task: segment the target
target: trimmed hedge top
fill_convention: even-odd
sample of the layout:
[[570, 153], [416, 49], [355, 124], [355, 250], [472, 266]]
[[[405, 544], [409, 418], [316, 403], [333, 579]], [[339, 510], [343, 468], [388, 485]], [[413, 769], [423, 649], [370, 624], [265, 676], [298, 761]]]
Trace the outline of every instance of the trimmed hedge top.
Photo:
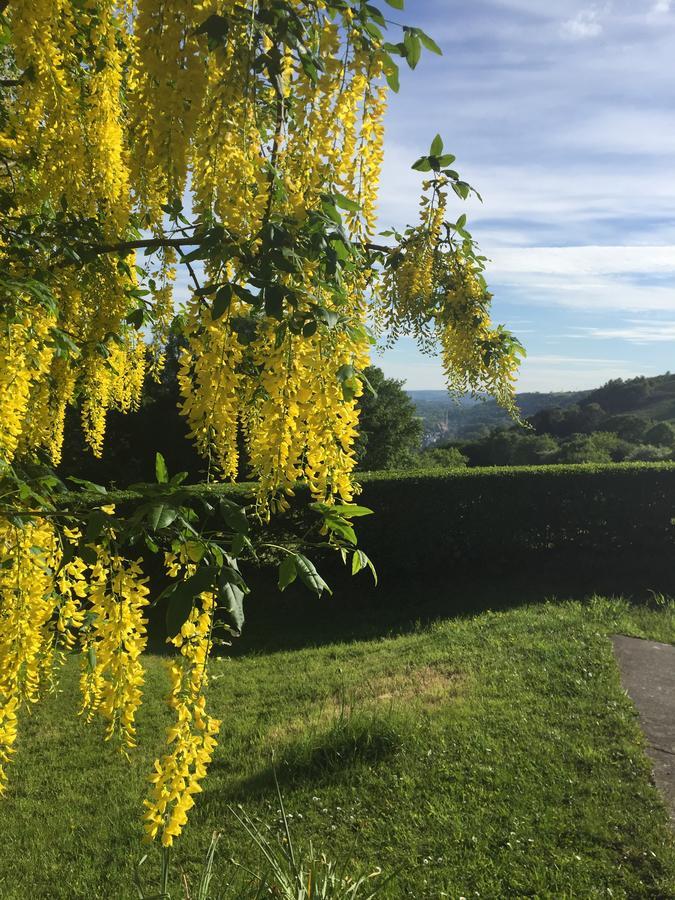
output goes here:
[[[357, 501], [376, 512], [358, 522], [359, 544], [384, 573], [423, 568], [446, 572], [453, 568], [497, 563], [511, 565], [535, 553], [540, 559], [558, 551], [571, 551], [592, 559], [594, 554], [671, 554], [675, 565], [675, 462], [653, 463], [595, 464], [364, 473], [358, 477], [363, 489]], [[79, 505], [109, 503], [128, 504], [141, 497], [131, 489], [100, 494], [69, 494], [62, 499]], [[186, 489], [196, 496], [227, 494], [234, 499], [251, 499], [254, 484], [193, 485]], [[307, 490], [300, 485], [295, 510], [301, 514]], [[283, 517], [278, 524], [284, 530]]]

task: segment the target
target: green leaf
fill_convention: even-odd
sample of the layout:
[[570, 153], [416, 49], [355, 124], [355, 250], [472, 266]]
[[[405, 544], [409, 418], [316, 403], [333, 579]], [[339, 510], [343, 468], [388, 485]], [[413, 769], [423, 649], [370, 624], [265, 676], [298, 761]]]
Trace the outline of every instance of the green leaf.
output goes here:
[[191, 562], [198, 563], [203, 559], [206, 549], [204, 544], [200, 541], [190, 540], [185, 543], [185, 549]]
[[195, 573], [184, 581], [179, 583], [170, 594], [166, 616], [166, 625], [167, 637], [172, 638], [177, 635], [188, 618], [193, 607], [195, 598], [203, 592], [213, 588], [217, 570], [212, 567], [201, 567]]
[[234, 532], [246, 535], [249, 531], [249, 525], [246, 513], [239, 505], [231, 501], [221, 498], [220, 505], [221, 514], [226, 523]]
[[366, 567], [368, 567], [372, 573], [375, 585], [378, 583], [377, 573], [372, 562], [366, 554], [361, 550], [355, 550], [352, 557], [352, 575], [356, 575], [360, 571]]
[[342, 218], [334, 203], [327, 200], [322, 201], [322, 210], [327, 217], [337, 225], [342, 225]]
[[428, 157], [421, 157], [412, 165], [412, 169], [423, 172], [427, 172], [431, 171], [432, 166], [430, 161]]
[[297, 576], [297, 571], [296, 562], [294, 556], [288, 554], [279, 565], [278, 587], [281, 592], [288, 586], [296, 580]]
[[420, 40], [412, 30], [406, 30], [404, 37], [404, 46], [406, 50], [406, 59], [410, 68], [415, 69], [421, 57], [421, 44]]
[[168, 471], [164, 457], [160, 452], [156, 452], [155, 470], [157, 483], [162, 484], [168, 483], [169, 479]]
[[438, 157], [442, 154], [443, 148], [443, 141], [440, 134], [437, 134], [434, 139], [431, 145], [430, 152], [430, 156], [434, 156]]
[[400, 88], [400, 77], [398, 65], [389, 57], [385, 57], [384, 62], [384, 71], [387, 84], [394, 93], [398, 93]]
[[73, 483], [81, 486], [87, 490], [95, 493], [99, 493], [104, 495], [107, 494], [107, 489], [103, 486], [84, 479], [73, 476], [67, 476], [67, 480]]
[[214, 322], [222, 317], [229, 308], [231, 304], [233, 292], [232, 286], [228, 284], [220, 287], [216, 293], [211, 309], [211, 317]]
[[421, 42], [426, 49], [438, 55], [442, 56], [443, 54], [441, 49], [431, 37], [419, 28], [417, 28], [416, 32]]
[[321, 596], [324, 591], [333, 594], [329, 587], [320, 575], [312, 562], [302, 554], [297, 554], [295, 558], [298, 574], [302, 583], [318, 596]]
[[333, 195], [336, 206], [345, 210], [353, 212], [358, 212], [361, 206], [355, 201], [351, 200], [341, 193], [333, 191]]
[[84, 538], [83, 543], [88, 544], [93, 544], [97, 543], [99, 538], [110, 518], [108, 515], [100, 510], [93, 510], [88, 517], [86, 528], [84, 532]]
[[288, 292], [286, 288], [282, 285], [274, 283], [266, 286], [264, 290], [264, 298], [265, 312], [267, 316], [281, 320], [283, 317], [283, 307], [284, 299]]
[[340, 504], [332, 508], [336, 510], [338, 513], [346, 518], [361, 517], [374, 514], [372, 509], [354, 504]]
[[244, 533], [237, 532], [233, 537], [231, 543], [231, 552], [235, 557], [240, 556], [244, 549], [248, 546], [250, 546], [250, 542]]
[[338, 381], [345, 382], [353, 379], [355, 375], [355, 371], [353, 365], [345, 364], [339, 368], [336, 374]]
[[87, 654], [89, 670], [92, 672], [96, 670], [97, 660], [96, 647], [94, 643], [91, 643], [88, 648]]
[[282, 345], [286, 336], [287, 326], [286, 322], [282, 322], [276, 330], [275, 337], [275, 349], [279, 349]]
[[217, 41], [222, 40], [227, 36], [229, 29], [229, 23], [228, 19], [220, 15], [212, 14], [196, 29], [195, 34], [206, 34], [210, 41]]
[[229, 614], [237, 634], [241, 634], [244, 623], [244, 615], [243, 604], [245, 593], [243, 589], [225, 578], [219, 578], [218, 587], [219, 599]]
[[376, 22], [384, 28], [386, 27], [386, 21], [380, 10], [376, 7], [370, 4], [366, 3], [365, 7], [375, 22]]
[[459, 181], [452, 185], [453, 189], [457, 196], [464, 200], [468, 198], [470, 190], [470, 186], [464, 182]]
[[400, 10], [404, 10], [404, 4], [405, 0], [385, 0], [386, 3], [393, 8]]
[[157, 502], [151, 505], [146, 515], [147, 520], [154, 531], [160, 530], [166, 528], [173, 523], [178, 514], [178, 510], [162, 502]]
[[457, 230], [458, 229], [462, 229], [466, 226], [467, 218], [466, 214], [462, 214], [458, 219], [456, 223], [455, 222]]
[[126, 322], [137, 330], [138, 330], [142, 327], [145, 315], [145, 309], [140, 308], [133, 311], [126, 316]]
[[357, 541], [357, 537], [353, 527], [348, 521], [340, 516], [329, 516], [324, 521], [325, 527], [352, 545], [356, 545]]

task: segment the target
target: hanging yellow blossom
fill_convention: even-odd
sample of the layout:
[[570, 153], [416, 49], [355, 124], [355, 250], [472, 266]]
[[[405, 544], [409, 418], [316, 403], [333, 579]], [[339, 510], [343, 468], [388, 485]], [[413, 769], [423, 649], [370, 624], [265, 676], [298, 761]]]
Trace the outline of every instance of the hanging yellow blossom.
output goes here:
[[[11, 0], [0, 15], [3, 37], [0, 111], [0, 478], [12, 501], [0, 514], [0, 793], [16, 742], [22, 710], [54, 682], [54, 669], [76, 648], [82, 652], [82, 712], [88, 720], [100, 713], [126, 753], [133, 747], [142, 695], [149, 587], [139, 564], [119, 545], [113, 504], [95, 506], [100, 527], [92, 540], [80, 518], [43, 498], [54, 484], [23, 480], [26, 464], [60, 463], [69, 406], [78, 409], [85, 441], [95, 456], [103, 454], [108, 413], [137, 410], [147, 375], [159, 379], [169, 335], [179, 350], [180, 409], [210, 477], [255, 479], [260, 518], [285, 509], [299, 481], [321, 502], [350, 501], [359, 489], [354, 476], [361, 375], [370, 362], [371, 319], [393, 338], [405, 330], [439, 352], [452, 390], [487, 391], [512, 410], [519, 346], [508, 332], [491, 324], [482, 264], [463, 222], [446, 223], [449, 190], [463, 197], [467, 191], [436, 140], [417, 168], [430, 173], [417, 224], [388, 249], [374, 245], [388, 89], [396, 89], [396, 53], [416, 66], [422, 47], [436, 48], [422, 31], [406, 27], [401, 44], [388, 43], [378, 8], [311, 0], [242, 3], [238, 0]], [[172, 642], [170, 706], [174, 717], [165, 751], [155, 763], [145, 820], [147, 834], [169, 847], [184, 826], [214, 752], [219, 722], [206, 713], [207, 662], [218, 615], [216, 587], [196, 590], [191, 612]], [[165, 550], [168, 575], [184, 580], [194, 577], [201, 557], [184, 534], [158, 545], [136, 521], [137, 533], [154, 551]], [[175, 519], [150, 502], [138, 520], [164, 533]], [[160, 470], [161, 489], [176, 487]]]

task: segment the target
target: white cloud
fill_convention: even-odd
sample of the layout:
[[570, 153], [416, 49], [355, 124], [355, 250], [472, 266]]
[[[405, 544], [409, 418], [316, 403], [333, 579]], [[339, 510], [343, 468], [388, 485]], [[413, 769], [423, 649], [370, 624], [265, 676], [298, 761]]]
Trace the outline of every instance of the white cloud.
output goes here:
[[675, 312], [675, 246], [579, 246], [565, 247], [501, 248], [494, 251], [487, 271], [488, 281], [498, 298], [505, 294], [513, 301], [538, 308], [561, 306], [586, 312], [603, 311], [660, 311]]
[[492, 277], [502, 278], [506, 275], [521, 273], [552, 275], [567, 275], [578, 279], [583, 276], [631, 274], [642, 273], [654, 275], [673, 274], [675, 291], [675, 246], [590, 246], [549, 247], [534, 247], [498, 249], [492, 252], [489, 268]]
[[601, 18], [609, 11], [607, 6], [601, 7], [596, 6], [581, 11], [574, 17], [562, 23], [561, 29], [563, 36], [575, 40], [583, 40], [599, 36], [605, 28]]
[[489, 277], [490, 286], [499, 300], [507, 292], [510, 301], [542, 310], [551, 307], [564, 307], [584, 314], [593, 313], [613, 314], [618, 311], [633, 312], [659, 311], [673, 313], [675, 309], [675, 286], [669, 287], [629, 284], [612, 276], [598, 277], [591, 281], [567, 275], [547, 276], [540, 274], [533, 276], [523, 272], [516, 281], [508, 282]]
[[675, 341], [675, 321], [659, 321], [651, 323], [646, 323], [641, 320], [630, 320], [619, 327], [604, 327], [583, 329], [586, 337], [609, 340], [620, 340], [639, 345], [645, 345], [653, 343], [671, 342]]
[[652, 9], [652, 13], [659, 15], [660, 14], [665, 14], [669, 12], [671, 8], [671, 0], [656, 0]]
[[542, 355], [525, 358], [517, 386], [518, 391], [558, 391], [581, 390], [599, 387], [610, 379], [620, 377], [626, 379], [644, 374], [649, 367], [619, 359], [602, 359], [581, 357], [553, 356]]

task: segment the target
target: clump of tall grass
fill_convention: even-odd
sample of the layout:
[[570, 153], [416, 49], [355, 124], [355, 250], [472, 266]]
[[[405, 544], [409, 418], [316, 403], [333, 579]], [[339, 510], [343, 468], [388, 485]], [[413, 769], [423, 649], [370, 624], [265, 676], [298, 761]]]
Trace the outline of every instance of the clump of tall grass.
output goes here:
[[[318, 852], [311, 842], [306, 849], [300, 851], [294, 846], [281, 792], [275, 774], [275, 780], [283, 827], [283, 839], [269, 838], [240, 806], [236, 809], [230, 807], [231, 814], [260, 852], [262, 868], [258, 873], [230, 859], [232, 874], [226, 883], [217, 885], [212, 893], [213, 867], [220, 834], [213, 835], [196, 888], [192, 888], [186, 875], [182, 875], [181, 895], [184, 900], [258, 900], [269, 897], [278, 900], [373, 900], [383, 886], [383, 882], [373, 890], [374, 881], [382, 876], [379, 868], [367, 875], [356, 876], [350, 873], [347, 866], [328, 859], [325, 854]], [[135, 880], [139, 900], [173, 900], [169, 887], [171, 864], [170, 850], [166, 847], [162, 853], [159, 890], [153, 893], [146, 893], [140, 878], [140, 866], [146, 861], [147, 855], [140, 861]]]

